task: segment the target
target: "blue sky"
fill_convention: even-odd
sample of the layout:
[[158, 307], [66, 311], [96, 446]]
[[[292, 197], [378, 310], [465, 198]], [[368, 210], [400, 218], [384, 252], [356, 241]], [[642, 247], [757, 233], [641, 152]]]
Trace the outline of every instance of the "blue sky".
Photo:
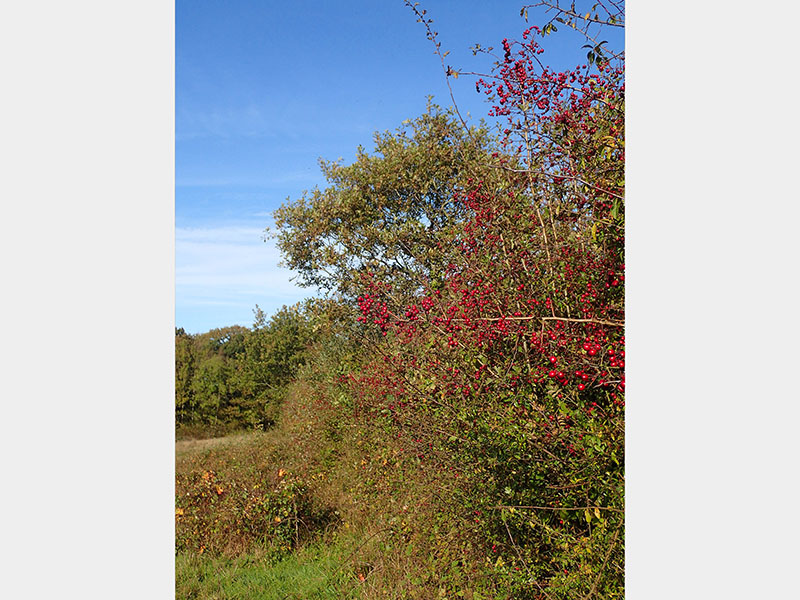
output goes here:
[[[374, 132], [395, 128], [424, 111], [428, 94], [444, 107], [450, 104], [445, 78], [424, 29], [401, 0], [350, 0], [345, 2], [242, 0], [223, 2], [177, 0], [176, 6], [175, 181], [176, 325], [194, 333], [234, 324], [250, 326], [256, 303], [269, 314], [314, 292], [291, 284], [292, 272], [278, 266], [280, 255], [271, 242], [263, 240], [263, 230], [271, 224], [271, 212], [289, 197], [296, 199], [307, 189], [326, 184], [318, 169], [318, 158], [352, 161], [359, 144], [371, 149]], [[518, 1], [431, 0], [423, 4], [453, 67], [469, 71], [489, 71], [488, 57], [474, 57], [469, 48], [475, 44], [498, 47], [503, 37], [519, 37], [525, 26]], [[547, 38], [549, 64], [573, 67], [582, 55], [581, 40], [560, 33]], [[473, 78], [450, 79], [461, 111], [479, 119], [489, 110], [482, 96], [475, 92]], [[529, 22], [539, 20], [531, 11]]]

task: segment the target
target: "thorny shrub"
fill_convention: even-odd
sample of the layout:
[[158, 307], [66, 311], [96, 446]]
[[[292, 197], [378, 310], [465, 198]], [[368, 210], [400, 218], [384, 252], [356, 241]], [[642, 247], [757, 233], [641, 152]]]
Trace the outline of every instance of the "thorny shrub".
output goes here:
[[506, 173], [500, 182], [471, 177], [454, 197], [466, 216], [448, 238], [437, 240], [453, 250], [441, 281], [430, 281], [414, 296], [399, 292], [397, 285], [370, 272], [363, 273], [358, 317], [376, 358], [343, 379], [369, 418], [385, 420], [410, 436], [423, 468], [457, 474], [464, 484], [453, 490], [452, 526], [482, 542], [486, 572], [507, 583], [517, 598], [574, 597], [577, 593], [621, 598], [623, 585], [623, 536], [625, 352], [624, 319], [624, 69], [604, 61], [557, 73], [541, 64], [536, 26], [523, 32], [521, 43], [503, 39], [503, 57], [494, 75], [479, 78], [475, 86], [489, 95], [493, 115], [507, 120], [493, 167]]

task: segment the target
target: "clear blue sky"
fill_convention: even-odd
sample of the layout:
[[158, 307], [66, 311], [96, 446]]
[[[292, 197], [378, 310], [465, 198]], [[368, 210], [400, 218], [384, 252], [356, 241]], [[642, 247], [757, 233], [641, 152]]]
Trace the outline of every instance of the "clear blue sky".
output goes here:
[[[262, 241], [262, 232], [271, 222], [271, 212], [289, 197], [298, 198], [304, 190], [325, 185], [317, 164], [318, 158], [352, 161], [359, 144], [371, 149], [373, 132], [397, 128], [403, 120], [423, 113], [428, 95], [445, 107], [451, 103], [439, 60], [411, 10], [400, 0], [350, 0], [341, 2], [248, 0], [218, 1], [178, 0], [176, 4], [176, 191], [176, 325], [194, 333], [234, 324], [250, 326], [256, 303], [269, 314], [314, 292], [292, 285], [291, 272], [277, 265], [281, 258], [272, 243]], [[519, 13], [522, 3], [515, 0], [430, 0], [423, 4], [454, 69], [488, 71], [487, 57], [472, 57], [471, 45], [498, 46], [504, 37], [518, 38], [526, 25]], [[547, 38], [547, 61], [554, 66], [575, 66], [583, 54], [580, 40], [560, 33]], [[486, 115], [488, 106], [474, 88], [473, 78], [451, 79], [460, 109], [477, 119]], [[528, 21], [535, 23], [543, 20], [531, 11]]]

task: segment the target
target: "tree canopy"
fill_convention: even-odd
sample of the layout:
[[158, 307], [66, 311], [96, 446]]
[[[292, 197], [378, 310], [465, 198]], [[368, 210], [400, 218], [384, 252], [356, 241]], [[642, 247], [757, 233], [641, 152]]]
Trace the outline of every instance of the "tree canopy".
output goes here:
[[440, 276], [448, 260], [447, 239], [453, 236], [452, 227], [461, 217], [464, 207], [454, 199], [472, 177], [492, 175], [487, 173], [492, 143], [487, 129], [481, 126], [465, 130], [452, 112], [429, 103], [427, 113], [405, 122], [394, 132], [376, 133], [374, 153], [358, 148], [355, 163], [345, 166], [337, 162], [321, 161], [321, 168], [330, 186], [322, 190], [316, 189], [294, 201], [288, 201], [275, 212], [277, 238], [286, 266], [298, 272], [301, 284], [331, 290], [352, 298], [363, 289], [363, 275], [379, 277], [407, 290], [418, 289]]

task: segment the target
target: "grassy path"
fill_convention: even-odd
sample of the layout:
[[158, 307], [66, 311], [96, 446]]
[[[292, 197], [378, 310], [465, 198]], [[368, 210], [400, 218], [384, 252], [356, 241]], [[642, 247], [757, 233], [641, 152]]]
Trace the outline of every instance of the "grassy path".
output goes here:
[[357, 598], [357, 585], [351, 585], [351, 594], [342, 595], [342, 589], [347, 586], [346, 575], [337, 571], [340, 558], [340, 549], [335, 546], [315, 546], [293, 554], [277, 563], [262, 560], [255, 556], [247, 556], [235, 558], [215, 558], [183, 554], [176, 557], [176, 599], [220, 600], [225, 599], [268, 600]]

